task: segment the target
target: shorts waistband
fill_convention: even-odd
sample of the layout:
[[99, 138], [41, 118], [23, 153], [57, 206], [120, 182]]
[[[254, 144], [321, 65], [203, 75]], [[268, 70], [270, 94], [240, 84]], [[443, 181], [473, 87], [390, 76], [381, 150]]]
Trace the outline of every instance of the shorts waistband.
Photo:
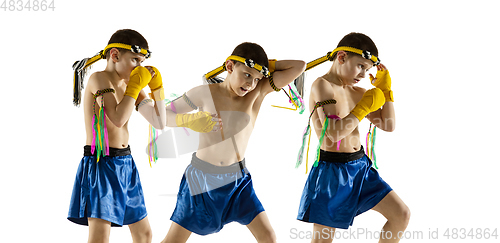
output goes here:
[[[106, 155], [111, 157], [120, 156], [126, 156], [131, 154], [130, 145], [126, 148], [121, 148], [121, 149], [109, 147], [109, 155]], [[92, 154], [91, 151], [91, 146], [89, 145], [85, 145], [84, 148], [84, 156], [95, 156], [95, 154]]]
[[202, 160], [196, 156], [196, 152], [194, 152], [192, 158], [191, 165], [200, 170], [204, 172], [204, 173], [217, 174], [233, 173], [240, 172], [246, 168], [245, 163], [245, 158], [241, 161], [228, 166], [217, 166], [203, 160]]
[[320, 155], [319, 160], [322, 161], [328, 162], [343, 163], [347, 163], [351, 161], [357, 160], [362, 158], [365, 154], [363, 146], [361, 146], [360, 150], [356, 152], [351, 153], [337, 152], [332, 152], [328, 151], [320, 150]]

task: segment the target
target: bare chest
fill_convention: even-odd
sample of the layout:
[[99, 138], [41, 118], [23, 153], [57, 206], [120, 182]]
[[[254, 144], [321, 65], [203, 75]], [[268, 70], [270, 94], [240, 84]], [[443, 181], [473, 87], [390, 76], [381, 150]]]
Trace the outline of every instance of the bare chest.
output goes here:
[[216, 98], [212, 107], [208, 111], [212, 113], [216, 114], [222, 119], [223, 127], [223, 132], [226, 137], [236, 135], [242, 131], [251, 132], [256, 119], [256, 117], [252, 109], [252, 102], [247, 99], [238, 100], [238, 101], [222, 98]]
[[[334, 87], [334, 93], [331, 94], [331, 99], [336, 101], [335, 107], [336, 111], [336, 115], [341, 118], [343, 118], [350, 114], [351, 111], [356, 105], [360, 100], [363, 94], [358, 90], [351, 88], [347, 88], [345, 89]], [[317, 102], [321, 102], [315, 97], [310, 97], [310, 105], [313, 106]], [[322, 117], [324, 117], [323, 109], [319, 108], [318, 113]]]

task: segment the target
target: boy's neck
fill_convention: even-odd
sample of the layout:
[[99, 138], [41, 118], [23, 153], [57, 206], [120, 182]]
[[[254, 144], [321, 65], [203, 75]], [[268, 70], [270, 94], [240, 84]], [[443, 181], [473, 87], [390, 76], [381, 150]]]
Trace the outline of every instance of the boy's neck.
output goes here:
[[103, 72], [104, 72], [109, 76], [110, 80], [114, 85], [127, 84], [128, 82], [128, 80], [126, 80], [120, 77], [115, 68], [113, 63], [108, 63], [108, 64]]
[[221, 83], [220, 86], [225, 96], [227, 96], [232, 99], [235, 99], [240, 98], [232, 89], [230, 84], [231, 80], [231, 76], [229, 74], [224, 81], [224, 82]]
[[328, 72], [324, 75], [323, 76], [324, 79], [328, 81], [328, 82], [338, 86], [342, 86], [344, 88], [346, 87], [339, 74], [339, 69], [340, 67], [334, 63]]

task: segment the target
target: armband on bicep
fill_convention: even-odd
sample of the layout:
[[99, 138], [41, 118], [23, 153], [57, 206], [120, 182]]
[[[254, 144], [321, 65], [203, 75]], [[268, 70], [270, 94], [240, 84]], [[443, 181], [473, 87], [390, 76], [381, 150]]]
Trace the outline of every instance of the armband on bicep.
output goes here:
[[319, 107], [323, 107], [325, 105], [331, 104], [335, 104], [337, 103], [336, 100], [332, 99], [328, 100], [326, 100], [321, 102], [317, 102], [315, 105], [313, 112]]
[[106, 88], [108, 89], [97, 90], [93, 95], [94, 99], [93, 106], [94, 114], [95, 112], [95, 105], [97, 102], [97, 100], [100, 96], [101, 100], [101, 107], [104, 106], [104, 102], [103, 95], [106, 93], [115, 93], [115, 90], [111, 88]]
[[277, 92], [279, 92], [281, 89], [277, 87], [276, 86], [274, 83], [273, 77], [273, 73], [271, 73], [271, 75], [269, 77], [269, 82], [271, 86], [273, 89], [274, 90]]
[[144, 105], [148, 103], [153, 102], [153, 100], [151, 99], [146, 99], [142, 100], [137, 106], [136, 104], [136, 111], [140, 111], [138, 110]]
[[[302, 139], [302, 144], [300, 149], [299, 152], [296, 165], [296, 168], [298, 168], [302, 162], [302, 160], [304, 156], [304, 149], [307, 141], [306, 164], [306, 172], [307, 174], [308, 162], [308, 155], [310, 139], [311, 132], [310, 131], [311, 127], [310, 124], [311, 118], [316, 110], [318, 109], [316, 108], [322, 107], [325, 105], [331, 104], [335, 104], [338, 102], [334, 99], [329, 99], [331, 100], [326, 100], [321, 102], [317, 102], [314, 107], [309, 117], [308, 124], [303, 134]], [[326, 128], [328, 125], [328, 117], [326, 117], [325, 120], [320, 138], [317, 151], [318, 151], [317, 155], [316, 156], [316, 161], [314, 165], [316, 167], [319, 160], [319, 151], [325, 134]], [[307, 140], [306, 137], [310, 137]]]
[[192, 109], [197, 110], [199, 107], [194, 104], [189, 98], [185, 92], [182, 96], [183, 99]]
[[[93, 96], [94, 99], [93, 104], [93, 114], [94, 112], [93, 119], [93, 136], [91, 150], [92, 155], [97, 150], [97, 161], [98, 163], [102, 152], [103, 156], [109, 155], [109, 144], [108, 139], [104, 104], [104, 100], [102, 96], [106, 93], [115, 93], [115, 90], [111, 88], [106, 88], [108, 89], [98, 90]], [[101, 97], [100, 107], [98, 112], [96, 115], [95, 106], [97, 102], [98, 97]]]

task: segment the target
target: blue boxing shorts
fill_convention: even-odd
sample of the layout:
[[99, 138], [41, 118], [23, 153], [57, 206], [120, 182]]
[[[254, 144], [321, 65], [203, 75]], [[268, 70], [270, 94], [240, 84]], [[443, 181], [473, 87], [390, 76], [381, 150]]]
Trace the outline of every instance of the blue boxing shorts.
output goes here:
[[362, 147], [359, 151], [352, 153], [340, 153], [321, 150], [318, 166], [312, 168], [309, 175], [302, 194], [298, 215], [296, 219], [306, 222], [315, 223], [335, 228], [348, 229], [352, 224], [355, 216], [367, 211], [377, 205], [392, 189], [379, 175], [377, 171], [372, 167], [372, 162], [365, 154]]
[[138, 171], [131, 155], [130, 147], [122, 149], [110, 148], [110, 155], [100, 158], [98, 163], [96, 156], [91, 154], [91, 146], [84, 146], [84, 156], [79, 165], [75, 181], [69, 209], [68, 219], [75, 223], [83, 225], [88, 225], [88, 218], [98, 218], [111, 222], [111, 226], [119, 226], [132, 224], [144, 219], [147, 215], [143, 193]]
[[251, 176], [245, 166], [245, 159], [229, 166], [217, 166], [199, 159], [194, 152], [191, 163], [186, 169], [179, 188], [176, 207], [171, 217], [171, 220], [188, 230], [200, 235], [205, 235], [218, 232], [222, 229], [225, 224], [235, 221], [243, 225], [249, 224], [260, 213], [265, 210], [256, 195], [253, 188]]

